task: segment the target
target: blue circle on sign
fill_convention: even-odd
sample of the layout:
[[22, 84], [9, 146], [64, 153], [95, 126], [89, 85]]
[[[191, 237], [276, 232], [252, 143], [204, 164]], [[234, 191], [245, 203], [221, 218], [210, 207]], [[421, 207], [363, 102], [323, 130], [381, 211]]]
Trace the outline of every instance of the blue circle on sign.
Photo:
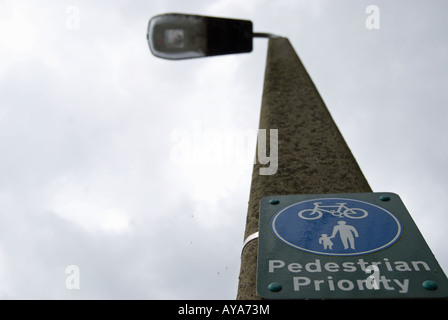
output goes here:
[[400, 239], [403, 232], [403, 226], [396, 216], [384, 208], [364, 201], [342, 198], [321, 198], [308, 200], [293, 204], [278, 211], [271, 220], [271, 229], [274, 235], [285, 244], [304, 251], [317, 254], [335, 256], [353, 256], [371, 253], [382, 250], [394, 244]]

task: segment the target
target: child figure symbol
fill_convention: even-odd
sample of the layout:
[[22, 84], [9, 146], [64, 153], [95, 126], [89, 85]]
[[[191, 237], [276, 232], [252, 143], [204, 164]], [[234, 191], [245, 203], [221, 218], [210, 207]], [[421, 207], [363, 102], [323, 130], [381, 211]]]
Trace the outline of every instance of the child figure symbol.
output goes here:
[[324, 250], [326, 250], [328, 247], [331, 251], [332, 249], [333, 243], [330, 238], [329, 238], [327, 234], [322, 234], [320, 238], [319, 239], [319, 244], [322, 244], [324, 246]]

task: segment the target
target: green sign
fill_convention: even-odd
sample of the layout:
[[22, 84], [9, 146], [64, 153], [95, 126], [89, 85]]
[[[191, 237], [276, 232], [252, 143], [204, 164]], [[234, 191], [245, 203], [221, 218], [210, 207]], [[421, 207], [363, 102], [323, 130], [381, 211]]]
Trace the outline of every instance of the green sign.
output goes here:
[[398, 195], [391, 193], [360, 193], [355, 194], [292, 195], [263, 197], [260, 203], [260, 217], [257, 286], [257, 292], [262, 297], [270, 299], [379, 299], [448, 298], [448, 280]]

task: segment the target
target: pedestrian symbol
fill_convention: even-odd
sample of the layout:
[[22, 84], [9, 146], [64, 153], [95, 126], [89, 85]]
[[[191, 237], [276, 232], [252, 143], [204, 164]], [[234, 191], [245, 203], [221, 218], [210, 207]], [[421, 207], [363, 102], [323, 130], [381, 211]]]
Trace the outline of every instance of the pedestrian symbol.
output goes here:
[[325, 251], [328, 247], [331, 251], [332, 249], [333, 243], [329, 237], [328, 238], [327, 234], [322, 234], [321, 238], [319, 239], [319, 243], [322, 244], [323, 244]]
[[271, 223], [271, 230], [278, 239], [290, 246], [305, 251], [318, 254], [340, 256], [360, 255], [375, 252], [391, 246], [399, 240], [403, 232], [403, 228], [398, 218], [385, 209], [371, 203], [353, 199], [331, 198], [322, 198], [316, 201], [316, 199], [299, 202], [282, 209], [273, 216]]

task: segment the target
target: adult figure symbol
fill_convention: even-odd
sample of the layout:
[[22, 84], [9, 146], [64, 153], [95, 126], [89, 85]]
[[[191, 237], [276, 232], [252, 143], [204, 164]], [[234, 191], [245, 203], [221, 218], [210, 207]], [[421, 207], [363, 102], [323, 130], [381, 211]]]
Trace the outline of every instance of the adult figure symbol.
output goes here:
[[355, 244], [354, 237], [358, 237], [359, 236], [357, 231], [354, 226], [348, 225], [347, 225], [345, 221], [338, 221], [338, 225], [334, 226], [332, 234], [329, 239], [334, 238], [338, 232], [343, 245], [346, 250], [349, 248], [349, 244], [351, 249], [355, 249]]

